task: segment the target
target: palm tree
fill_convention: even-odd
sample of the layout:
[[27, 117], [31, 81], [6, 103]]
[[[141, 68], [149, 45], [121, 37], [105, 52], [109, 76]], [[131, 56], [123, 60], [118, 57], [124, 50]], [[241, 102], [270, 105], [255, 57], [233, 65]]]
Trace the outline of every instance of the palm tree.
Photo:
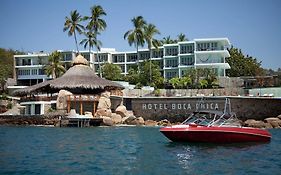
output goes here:
[[60, 76], [66, 71], [61, 62], [61, 56], [60, 52], [56, 51], [54, 52], [52, 52], [48, 59], [49, 64], [44, 67], [46, 73], [49, 77], [51, 75], [53, 79], [58, 78]]
[[142, 16], [137, 16], [131, 20], [133, 24], [134, 27], [135, 28], [128, 31], [124, 34], [124, 39], [128, 38], [127, 39], [130, 46], [131, 46], [133, 43], [137, 50], [137, 58], [138, 72], [140, 72], [139, 61], [139, 56], [138, 47], [140, 46], [144, 46], [145, 41], [144, 40], [144, 26], [146, 25], [146, 21], [144, 20]]
[[157, 29], [155, 25], [151, 24], [149, 24], [144, 26], [144, 37], [148, 45], [148, 47], [150, 54], [150, 84], [151, 82], [151, 66], [152, 50], [152, 46], [153, 46], [157, 49], [160, 44], [159, 44], [158, 40], [154, 39], [153, 36], [157, 34], [160, 34], [159, 30]]
[[104, 19], [102, 19], [102, 16], [106, 16], [107, 15], [103, 8], [99, 5], [94, 5], [96, 6], [91, 7], [91, 16], [87, 17], [88, 16], [84, 17], [84, 20], [89, 20], [89, 22], [87, 26], [86, 27], [89, 31], [93, 31], [93, 33], [95, 36], [96, 42], [94, 42], [94, 45], [97, 49], [97, 57], [99, 69], [99, 73], [100, 77], [102, 77], [101, 66], [100, 67], [99, 53], [98, 53], [102, 44], [101, 42], [97, 40], [97, 35], [101, 33], [100, 32], [105, 30], [107, 26], [107, 25]]
[[89, 49], [89, 55], [91, 52], [91, 48], [93, 48], [93, 46], [96, 46], [98, 49], [101, 44], [101, 41], [97, 40], [97, 36], [94, 32], [93, 34], [93, 31], [89, 31], [82, 33], [84, 34], [86, 38], [80, 41], [81, 46], [82, 45], [84, 44], [84, 49], [86, 49], [88, 45]]
[[176, 43], [176, 41], [172, 39], [171, 38], [169, 35], [168, 37], [164, 37], [161, 42], [163, 44], [171, 44]]
[[186, 38], [186, 35], [182, 33], [181, 33], [176, 37], [178, 37], [177, 41], [180, 42], [184, 41], [188, 41], [188, 38]]
[[82, 20], [82, 18], [78, 12], [76, 11], [78, 10], [75, 10], [70, 12], [70, 19], [69, 17], [65, 17], [65, 21], [63, 30], [64, 32], [68, 30], [68, 36], [72, 36], [74, 34], [75, 41], [76, 45], [76, 48], [79, 54], [78, 44], [77, 43], [76, 31], [80, 34], [81, 34], [84, 28], [84, 26], [80, 24], [79, 24]]

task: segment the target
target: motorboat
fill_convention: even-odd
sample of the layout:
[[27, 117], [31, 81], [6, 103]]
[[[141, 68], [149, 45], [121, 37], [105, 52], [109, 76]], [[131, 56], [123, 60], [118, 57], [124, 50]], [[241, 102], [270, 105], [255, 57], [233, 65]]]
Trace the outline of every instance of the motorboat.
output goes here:
[[192, 113], [185, 121], [178, 125], [170, 126], [161, 128], [160, 131], [162, 133], [170, 140], [176, 142], [199, 142], [222, 143], [248, 142], [267, 142], [271, 140], [271, 135], [268, 131], [264, 129], [247, 127], [242, 127], [241, 123], [237, 118], [235, 113], [231, 112], [231, 108], [230, 99], [226, 98], [224, 111], [206, 110], [199, 110]]

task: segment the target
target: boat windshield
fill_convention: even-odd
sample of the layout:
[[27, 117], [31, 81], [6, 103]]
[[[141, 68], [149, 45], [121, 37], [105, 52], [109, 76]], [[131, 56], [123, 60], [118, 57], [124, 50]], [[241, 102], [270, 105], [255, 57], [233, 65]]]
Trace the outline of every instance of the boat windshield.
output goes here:
[[194, 124], [206, 126], [226, 126], [241, 127], [241, 124], [236, 116], [236, 114], [232, 112], [231, 111], [231, 107], [230, 100], [227, 98], [226, 98], [224, 111], [208, 111], [210, 110], [202, 111], [197, 111], [192, 113], [182, 124], [186, 125], [190, 124]]
[[214, 119], [216, 120], [220, 117], [214, 113], [206, 112], [195, 112], [193, 113], [183, 122], [181, 123], [184, 124], [188, 124], [195, 123], [193, 124], [208, 126]]
[[224, 114], [219, 118], [213, 122], [209, 124], [212, 126], [232, 126], [241, 127], [241, 124], [235, 114], [236, 113], [231, 113], [233, 114]]

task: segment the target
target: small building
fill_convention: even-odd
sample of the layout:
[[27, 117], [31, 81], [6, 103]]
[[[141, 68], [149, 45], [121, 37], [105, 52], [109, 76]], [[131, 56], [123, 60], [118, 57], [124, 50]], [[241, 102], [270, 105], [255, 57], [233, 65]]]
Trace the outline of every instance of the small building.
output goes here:
[[[26, 115], [41, 115], [51, 108], [55, 108], [56, 104], [58, 101], [58, 94], [60, 90], [65, 90], [69, 91], [73, 95], [69, 96], [67, 105], [71, 105], [74, 108], [81, 113], [83, 113], [80, 106], [87, 102], [91, 106], [96, 106], [97, 101], [99, 97], [102, 92], [108, 91], [115, 95], [122, 95], [123, 86], [117, 83], [98, 77], [95, 73], [93, 69], [89, 67], [89, 63], [82, 55], [78, 55], [73, 61], [72, 64], [73, 66], [68, 70], [60, 77], [53, 80], [45, 81], [38, 84], [14, 91], [14, 95], [22, 97], [20, 104], [26, 106]], [[69, 110], [70, 106], [65, 107]], [[68, 103], [72, 101], [74, 104]], [[76, 109], [79, 108], [79, 110]]]

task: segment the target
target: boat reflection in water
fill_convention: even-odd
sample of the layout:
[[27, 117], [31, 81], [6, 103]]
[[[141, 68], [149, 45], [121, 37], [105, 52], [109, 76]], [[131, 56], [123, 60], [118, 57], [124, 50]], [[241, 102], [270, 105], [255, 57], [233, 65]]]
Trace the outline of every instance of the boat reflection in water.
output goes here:
[[197, 111], [192, 113], [182, 124], [161, 128], [160, 130], [166, 137], [175, 142], [199, 142], [222, 143], [249, 142], [268, 142], [271, 138], [271, 134], [267, 130], [256, 128], [246, 127], [242, 127], [241, 124], [236, 116], [236, 114], [231, 112], [231, 108], [230, 99], [226, 98], [224, 111]]

